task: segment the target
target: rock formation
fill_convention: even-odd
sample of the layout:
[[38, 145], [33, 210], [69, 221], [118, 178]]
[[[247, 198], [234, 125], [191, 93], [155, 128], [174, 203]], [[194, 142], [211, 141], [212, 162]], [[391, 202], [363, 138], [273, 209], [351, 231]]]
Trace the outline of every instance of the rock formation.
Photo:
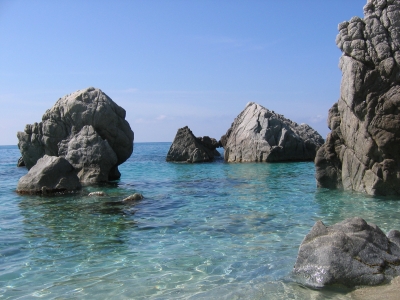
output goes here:
[[364, 9], [364, 19], [353, 17], [350, 21], [339, 24], [339, 33], [336, 40], [337, 45], [343, 52], [339, 65], [343, 75], [341, 85], [340, 98], [329, 111], [328, 125], [331, 130], [324, 145], [319, 149], [315, 161], [318, 186], [330, 188], [341, 188], [363, 192], [373, 195], [380, 194], [400, 194], [400, 60], [400, 2], [396, 0], [369, 0]]
[[249, 102], [246, 106], [244, 110], [237, 116], [225, 135], [221, 137], [221, 143], [225, 150], [224, 159], [228, 162], [267, 162], [290, 161], [310, 161], [314, 160], [317, 150], [324, 142], [323, 138], [314, 130], [309, 126], [305, 124], [300, 125], [253, 102]]
[[185, 162], [195, 163], [200, 162], [208, 162], [213, 160], [215, 156], [220, 156], [219, 152], [215, 149], [221, 145], [214, 139], [207, 136], [196, 138], [191, 131], [187, 126], [182, 128], [178, 129], [177, 133], [173, 142], [166, 157], [166, 161]]
[[58, 100], [52, 108], [46, 111], [42, 118], [42, 122], [31, 125], [26, 125], [24, 132], [18, 132], [18, 145], [25, 163], [28, 169], [32, 168], [43, 155], [58, 156], [65, 157], [77, 170], [81, 182], [96, 182], [119, 179], [120, 175], [118, 166], [129, 158], [133, 150], [133, 141], [134, 135], [128, 123], [125, 119], [126, 112], [99, 89], [91, 88], [77, 91]]
[[81, 186], [80, 182], [73, 167], [65, 158], [45, 155], [39, 159], [35, 165], [31, 168], [27, 174], [20, 178], [17, 187], [17, 192], [23, 194], [51, 194], [61, 192], [66, 192], [79, 190]]
[[59, 143], [59, 149], [58, 154], [63, 157], [64, 157], [70, 162], [77, 172], [78, 176], [82, 182], [107, 182], [111, 168], [115, 166], [117, 162], [117, 156], [106, 140], [103, 140], [91, 125], [85, 125], [79, 132], [71, 138], [64, 140]]
[[387, 237], [375, 224], [369, 224], [360, 218], [351, 218], [327, 227], [319, 220], [306, 236], [300, 246], [293, 273], [302, 283], [315, 288], [336, 284], [341, 284], [350, 287], [361, 285], [378, 285], [400, 274], [400, 232], [396, 230], [390, 231]]
[[17, 167], [24, 167], [25, 166], [25, 162], [24, 162], [22, 157], [21, 156], [18, 160], [17, 165]]

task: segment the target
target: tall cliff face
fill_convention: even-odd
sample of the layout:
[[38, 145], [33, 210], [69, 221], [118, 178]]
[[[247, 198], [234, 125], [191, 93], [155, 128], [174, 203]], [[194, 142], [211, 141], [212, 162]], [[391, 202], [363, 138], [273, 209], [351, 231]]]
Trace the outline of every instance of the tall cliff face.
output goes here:
[[329, 111], [328, 120], [328, 125], [331, 130], [324, 145], [318, 151], [315, 161], [318, 186], [332, 188], [341, 188], [363, 192], [373, 195], [382, 194], [400, 194], [400, 0], [369, 0], [364, 9], [364, 19], [353, 17], [350, 21], [339, 24], [339, 33], [336, 40], [338, 46], [343, 52], [339, 65], [343, 75], [341, 84], [340, 99]]

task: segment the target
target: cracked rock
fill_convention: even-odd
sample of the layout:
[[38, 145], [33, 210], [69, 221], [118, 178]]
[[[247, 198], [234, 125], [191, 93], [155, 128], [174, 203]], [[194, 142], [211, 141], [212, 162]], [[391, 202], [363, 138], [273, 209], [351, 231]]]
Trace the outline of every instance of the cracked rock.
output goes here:
[[387, 237], [375, 224], [369, 224], [361, 218], [350, 218], [328, 227], [320, 221], [316, 222], [312, 229], [306, 236], [300, 246], [297, 259], [293, 270], [293, 274], [297, 280], [306, 285], [316, 288], [337, 284], [352, 287], [363, 285], [377, 285], [385, 282], [400, 274], [400, 261], [399, 232], [395, 230], [390, 232]]
[[267, 162], [290, 161], [313, 161], [319, 147], [325, 142], [319, 133], [306, 124], [298, 124], [254, 102], [250, 102], [246, 106], [244, 110], [237, 116], [225, 135], [221, 137], [221, 143], [225, 150], [224, 157], [225, 161], [230, 162]]
[[118, 166], [127, 160], [132, 153], [134, 135], [128, 123], [125, 119], [126, 111], [99, 89], [90, 87], [65, 96], [59, 99], [54, 106], [45, 112], [40, 123], [28, 124], [23, 132], [18, 132], [18, 146], [27, 169], [31, 169], [43, 155], [65, 157], [76, 169], [82, 182], [98, 182], [118, 179], [120, 175]]
[[318, 151], [315, 159], [316, 169], [316, 178], [319, 187], [334, 188], [363, 192], [372, 195], [381, 195], [400, 194], [400, 1], [388, 0], [368, 0], [364, 10], [364, 18], [354, 17], [348, 22], [339, 23], [339, 33], [336, 39], [337, 46], [342, 50], [339, 66], [342, 72], [342, 79], [339, 99], [330, 110], [328, 118], [328, 126], [331, 130], [327, 137], [326, 142]]
[[166, 161], [175, 162], [187, 162], [191, 163], [208, 162], [213, 161], [216, 156], [220, 156], [220, 153], [216, 150], [221, 144], [214, 139], [207, 136], [201, 137], [195, 137], [189, 127], [185, 126], [185, 127], [178, 129], [177, 133], [166, 157]]

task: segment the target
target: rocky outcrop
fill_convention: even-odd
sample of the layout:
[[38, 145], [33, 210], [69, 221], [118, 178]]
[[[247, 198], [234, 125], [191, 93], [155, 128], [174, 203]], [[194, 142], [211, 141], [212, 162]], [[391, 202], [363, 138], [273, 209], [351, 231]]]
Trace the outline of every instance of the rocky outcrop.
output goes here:
[[331, 130], [324, 145], [318, 152], [316, 158], [316, 175], [318, 186], [330, 188], [341, 188], [363, 192], [373, 195], [400, 194], [400, 2], [392, 0], [369, 0], [364, 9], [364, 19], [353, 17], [350, 21], [339, 24], [339, 33], [336, 40], [337, 45], [343, 52], [339, 65], [343, 75], [339, 101], [329, 110], [328, 125]]
[[81, 131], [69, 139], [64, 140], [59, 143], [59, 155], [67, 159], [75, 169], [81, 182], [104, 182], [108, 181], [110, 169], [117, 164], [117, 158], [116, 154], [110, 146], [107, 141], [102, 139], [92, 126], [85, 125], [81, 130]]
[[362, 285], [377, 285], [385, 282], [400, 274], [400, 232], [394, 229], [386, 236], [375, 224], [369, 224], [360, 218], [351, 218], [327, 227], [319, 220], [306, 236], [300, 246], [297, 259], [293, 271], [296, 278], [302, 283], [312, 287], [317, 288], [335, 284], [339, 284], [351, 287]]
[[17, 165], [17, 167], [24, 167], [25, 166], [25, 162], [24, 162], [22, 157], [21, 156], [18, 160]]
[[310, 161], [314, 160], [317, 150], [324, 142], [323, 138], [314, 130], [306, 124], [298, 124], [274, 112], [269, 110], [258, 104], [252, 102], [247, 104], [245, 108], [236, 118], [230, 128], [225, 135], [221, 137], [221, 143], [225, 150], [224, 158], [228, 162], [267, 162], [290, 161]]
[[214, 160], [215, 156], [220, 156], [220, 153], [215, 149], [221, 145], [214, 139], [207, 136], [196, 138], [191, 131], [187, 126], [182, 128], [178, 129], [177, 133], [173, 142], [167, 154], [166, 161], [183, 162], [197, 163], [200, 162], [209, 162]]
[[23, 194], [50, 194], [75, 191], [81, 188], [80, 182], [73, 167], [65, 158], [45, 155], [39, 159], [35, 165], [31, 168], [27, 174], [20, 178], [17, 187], [17, 192]]
[[26, 126], [24, 132], [18, 132], [18, 145], [25, 163], [28, 169], [32, 168], [43, 155], [58, 156], [65, 157], [77, 170], [80, 179], [84, 182], [94, 182], [112, 180], [119, 178], [118, 166], [129, 158], [133, 150], [133, 141], [134, 135], [128, 123], [125, 119], [126, 112], [99, 89], [93, 88], [87, 88], [65, 96], [59, 99], [52, 108], [46, 111], [42, 118], [42, 122]]

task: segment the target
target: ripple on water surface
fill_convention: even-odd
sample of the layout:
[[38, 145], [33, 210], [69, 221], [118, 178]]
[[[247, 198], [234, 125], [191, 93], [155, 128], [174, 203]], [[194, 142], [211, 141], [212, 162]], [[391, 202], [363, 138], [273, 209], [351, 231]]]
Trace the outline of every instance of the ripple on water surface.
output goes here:
[[[15, 167], [19, 156], [18, 147], [0, 147], [0, 174], [3, 187], [0, 191], [0, 298], [107, 298], [164, 299], [168, 298], [197, 299], [235, 298], [254, 299], [303, 299], [348, 298], [344, 291], [312, 290], [300, 286], [291, 281], [290, 273], [295, 261], [299, 245], [317, 219], [329, 225], [348, 217], [359, 216], [387, 231], [392, 228], [400, 229], [399, 204], [396, 199], [368, 197], [360, 194], [316, 189], [313, 163], [227, 164], [220, 160], [214, 163], [197, 164], [165, 163], [165, 157], [170, 143], [145, 143], [136, 145], [132, 157], [120, 167], [122, 177], [120, 181], [111, 184], [87, 187], [77, 194], [56, 197], [20, 196], [15, 193], [16, 183], [27, 169]], [[142, 193], [146, 198], [133, 204], [125, 204], [120, 201], [134, 192]], [[107, 196], [87, 197], [89, 191], [105, 191]]]

